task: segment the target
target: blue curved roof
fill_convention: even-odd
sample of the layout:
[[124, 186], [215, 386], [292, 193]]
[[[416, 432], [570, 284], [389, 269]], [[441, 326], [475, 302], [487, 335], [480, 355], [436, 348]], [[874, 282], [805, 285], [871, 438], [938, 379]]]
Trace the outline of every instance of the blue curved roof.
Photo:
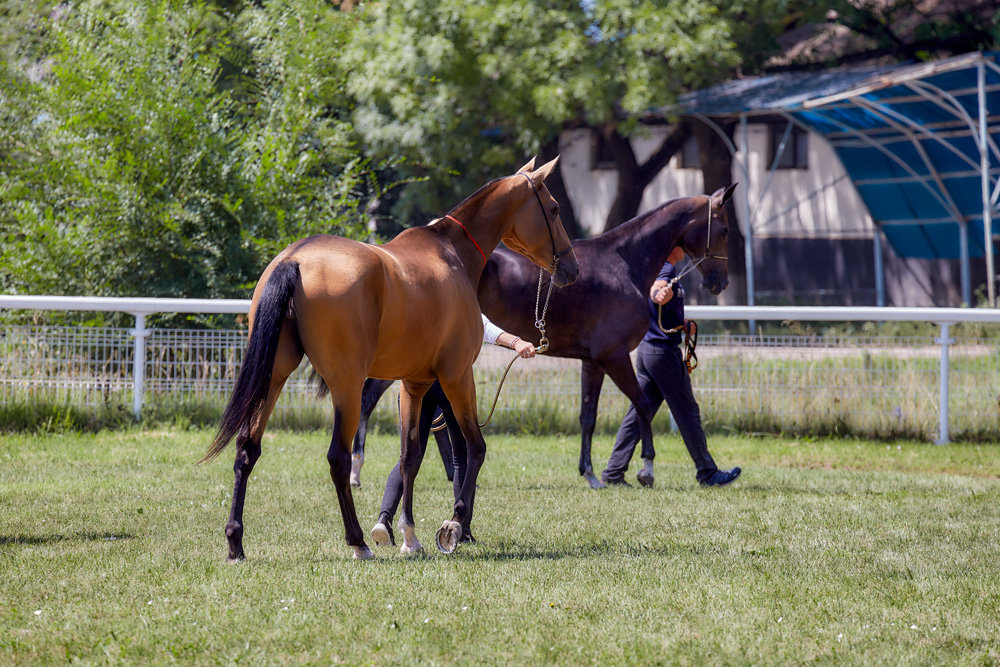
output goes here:
[[838, 69], [819, 72], [781, 73], [732, 81], [686, 95], [670, 111], [712, 117], [742, 114], [781, 114], [793, 122], [824, 136], [835, 150], [874, 219], [898, 256], [928, 258], [961, 258], [960, 229], [965, 226], [969, 257], [984, 256], [983, 200], [981, 182], [979, 127], [980, 69], [987, 115], [990, 203], [994, 219], [1000, 218], [997, 204], [1000, 191], [1000, 59], [997, 53], [974, 53], [928, 63]]

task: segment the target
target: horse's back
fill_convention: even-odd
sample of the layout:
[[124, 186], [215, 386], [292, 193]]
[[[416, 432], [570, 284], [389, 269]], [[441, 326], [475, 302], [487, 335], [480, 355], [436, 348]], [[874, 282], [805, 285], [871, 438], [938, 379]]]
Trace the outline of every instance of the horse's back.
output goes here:
[[294, 297], [294, 314], [304, 350], [317, 369], [332, 368], [324, 373], [358, 374], [389, 379], [434, 377], [431, 371], [440, 352], [451, 341], [480, 337], [477, 305], [471, 285], [458, 279], [453, 266], [443, 258], [433, 235], [407, 232], [381, 247], [334, 236], [314, 236], [291, 245], [272, 264], [293, 260], [298, 263], [302, 282]]

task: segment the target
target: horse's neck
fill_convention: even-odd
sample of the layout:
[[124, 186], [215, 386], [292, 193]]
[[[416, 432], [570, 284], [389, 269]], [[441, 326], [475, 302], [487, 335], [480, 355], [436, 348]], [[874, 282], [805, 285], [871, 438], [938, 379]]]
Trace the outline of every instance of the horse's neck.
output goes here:
[[458, 227], [452, 235], [456, 250], [462, 260], [470, 280], [474, 287], [478, 286], [486, 260], [499, 245], [503, 235], [507, 233], [506, 211], [497, 207], [486, 206], [474, 209], [456, 210], [453, 216], [461, 221], [465, 228]]
[[679, 242], [684, 228], [692, 214], [691, 206], [682, 200], [672, 202], [625, 223], [611, 232], [613, 245], [618, 253], [627, 262], [633, 283], [646, 288], [653, 282], [670, 253]]

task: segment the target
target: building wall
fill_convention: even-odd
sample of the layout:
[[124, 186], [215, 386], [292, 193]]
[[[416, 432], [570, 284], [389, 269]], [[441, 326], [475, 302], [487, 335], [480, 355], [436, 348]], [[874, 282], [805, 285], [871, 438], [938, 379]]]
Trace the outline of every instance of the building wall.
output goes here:
[[[821, 137], [811, 133], [808, 140], [808, 169], [781, 169], [769, 174], [768, 127], [762, 124], [750, 124], [747, 131], [751, 175], [748, 194], [753, 217], [753, 233], [754, 237], [872, 239], [873, 223], [864, 205], [835, 154]], [[602, 231], [616, 192], [618, 174], [612, 169], [592, 169], [593, 142], [591, 130], [585, 129], [567, 130], [561, 135], [560, 144], [562, 174], [581, 224], [592, 236]], [[676, 155], [646, 189], [639, 212], [648, 210], [671, 198], [704, 193], [701, 170], [679, 168]], [[633, 140], [633, 149], [640, 162], [644, 161], [661, 142], [669, 128], [653, 125]], [[738, 153], [733, 170], [733, 182], [742, 181]], [[764, 187], [769, 179], [773, 180], [764, 194]]]

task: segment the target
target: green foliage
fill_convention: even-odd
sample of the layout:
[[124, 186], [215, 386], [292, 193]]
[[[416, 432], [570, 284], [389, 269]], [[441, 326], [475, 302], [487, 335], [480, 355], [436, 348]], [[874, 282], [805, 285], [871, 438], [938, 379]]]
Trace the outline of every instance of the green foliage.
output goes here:
[[833, 21], [853, 31], [859, 45], [853, 48], [873, 54], [888, 55], [899, 60], [927, 60], [980, 50], [996, 50], [1000, 45], [1000, 10], [992, 3], [963, 0], [947, 3], [926, 3], [919, 0], [894, 0], [890, 2], [879, 2], [872, 0], [838, 0], [828, 5]]
[[636, 131], [635, 114], [667, 103], [683, 90], [715, 80], [738, 63], [732, 36], [732, 19], [707, 0], [669, 1], [523, 3], [515, 0], [488, 2], [406, 0], [365, 5], [359, 26], [340, 60], [353, 73], [348, 84], [356, 102], [354, 125], [371, 155], [403, 157], [399, 170], [404, 176], [428, 176], [433, 183], [407, 189], [396, 210], [401, 218], [415, 221], [439, 211], [485, 180], [510, 171], [558, 135], [567, 123], [623, 123], [624, 132]]
[[243, 297], [271, 257], [288, 242], [309, 234], [327, 232], [359, 237], [365, 234], [358, 207], [367, 187], [364, 162], [348, 144], [349, 127], [334, 114], [343, 77], [331, 76], [330, 54], [345, 37], [344, 16], [318, 0], [269, 4], [245, 10], [237, 18], [206, 4], [164, 0], [150, 3], [83, 2], [51, 20], [45, 65], [51, 73], [34, 81], [15, 68], [3, 68], [0, 104], [5, 114], [0, 153], [6, 157], [0, 169], [0, 289], [6, 292], [201, 297]]
[[[56, 396], [50, 399], [34, 397], [25, 400], [18, 397], [7, 397], [0, 405], [0, 432], [65, 433], [82, 433], [93, 432], [105, 429], [126, 429], [134, 425], [134, 420], [123, 404], [119, 403], [87, 407], [67, 400], [59, 400]], [[217, 419], [217, 408], [214, 413]]]
[[380, 215], [407, 224], [423, 223], [490, 179], [509, 172], [532, 154], [549, 151], [563, 127], [598, 126], [620, 139], [642, 133], [641, 114], [670, 103], [679, 93], [729, 78], [738, 71], [755, 72], [779, 49], [778, 39], [792, 29], [823, 24], [827, 12], [877, 46], [906, 37], [910, 56], [971, 44], [995, 44], [998, 29], [985, 10], [935, 13], [932, 20], [912, 26], [913, 1], [820, 5], [799, 0], [599, 0], [526, 3], [515, 0], [406, 0], [362, 4], [346, 12], [327, 0], [217, 1], [151, 0], [84, 0], [74, 3], [45, 2], [0, 4], [0, 291], [11, 293], [223, 297], [245, 296], [267, 261], [291, 241], [316, 232], [365, 238], [364, 209], [369, 200], [382, 199]]

